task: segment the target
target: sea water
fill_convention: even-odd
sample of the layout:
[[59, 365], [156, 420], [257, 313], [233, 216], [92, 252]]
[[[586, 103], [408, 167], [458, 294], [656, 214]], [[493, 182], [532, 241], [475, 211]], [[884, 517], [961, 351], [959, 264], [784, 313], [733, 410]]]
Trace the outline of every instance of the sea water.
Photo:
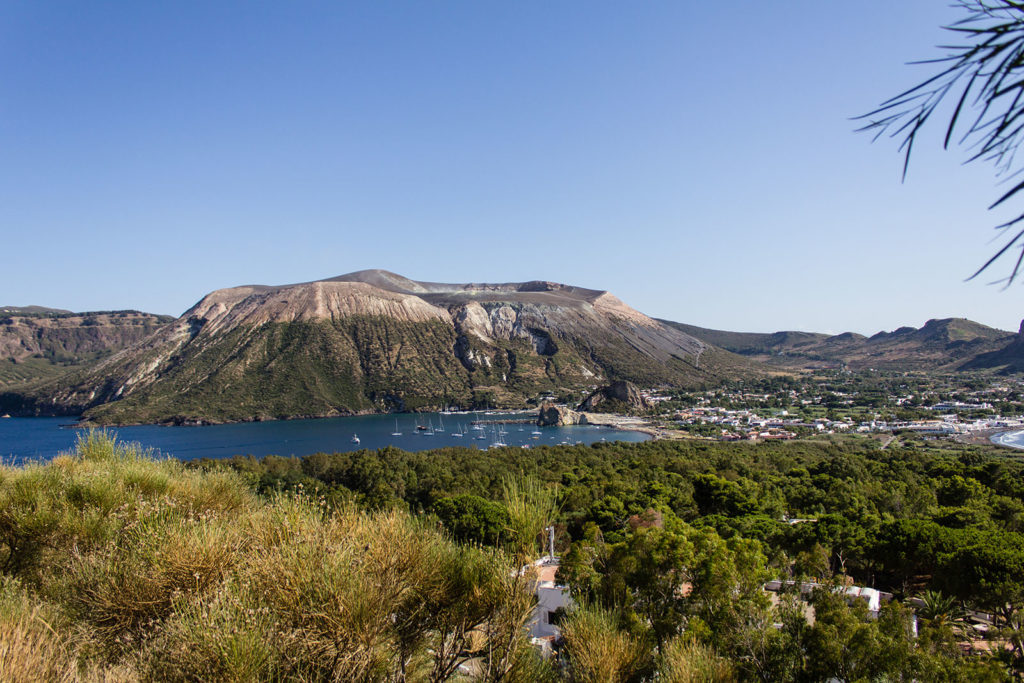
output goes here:
[[[645, 441], [651, 437], [642, 433], [595, 426], [537, 427], [531, 422], [498, 423], [499, 420], [530, 419], [528, 414], [486, 414], [482, 412], [445, 414], [431, 413], [357, 416], [332, 418], [239, 423], [203, 426], [164, 426], [148, 425], [108, 428], [122, 440], [136, 442], [152, 450], [155, 456], [170, 456], [185, 460], [251, 455], [259, 457], [268, 455], [301, 456], [319, 452], [338, 452], [394, 446], [410, 452], [448, 447], [487, 448], [498, 441], [512, 447], [569, 444], [589, 444], [600, 441]], [[74, 418], [0, 418], [0, 458], [6, 464], [16, 464], [29, 460], [47, 460], [62, 452], [72, 449], [82, 430], [74, 428]], [[417, 429], [417, 426], [432, 427], [433, 431]], [[481, 422], [479, 430], [473, 429], [473, 422]]]
[[992, 437], [992, 441], [997, 444], [1020, 449], [1024, 449], [1024, 431], [1013, 431], [1011, 432], [1005, 432], [997, 434]]

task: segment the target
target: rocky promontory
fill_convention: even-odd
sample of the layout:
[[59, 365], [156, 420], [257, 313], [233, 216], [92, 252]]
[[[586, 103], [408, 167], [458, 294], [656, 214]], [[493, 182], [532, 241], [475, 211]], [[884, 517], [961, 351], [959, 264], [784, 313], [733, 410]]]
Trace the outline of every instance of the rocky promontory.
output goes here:
[[585, 399], [579, 406], [577, 410], [588, 412], [607, 412], [630, 413], [641, 412], [651, 407], [651, 403], [632, 382], [620, 380], [598, 389]]
[[565, 407], [549, 403], [541, 404], [538, 416], [537, 425], [542, 427], [545, 426], [563, 426], [570, 425], [587, 424], [587, 418], [583, 414]]

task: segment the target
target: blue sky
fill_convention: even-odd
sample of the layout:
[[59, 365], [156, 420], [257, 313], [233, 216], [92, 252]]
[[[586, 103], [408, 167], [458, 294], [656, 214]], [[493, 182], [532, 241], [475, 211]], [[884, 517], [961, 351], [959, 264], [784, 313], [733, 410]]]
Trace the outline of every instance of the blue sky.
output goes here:
[[939, 27], [958, 16], [945, 0], [673, 2], [267, 2], [25, 2], [0, 2], [0, 305], [36, 304], [76, 310], [131, 308], [178, 315], [211, 289], [244, 284], [307, 281], [367, 268], [385, 268], [415, 279], [464, 282], [545, 279], [608, 290], [648, 314], [709, 327], [746, 331], [789, 329], [867, 333], [954, 315], [1015, 331], [1024, 314], [1019, 285], [1007, 290], [964, 279], [995, 250], [992, 227], [1004, 216], [984, 208], [1000, 194], [991, 167], [963, 164], [963, 151], [941, 153], [939, 130], [920, 144], [906, 183], [900, 184], [901, 159], [894, 140], [871, 143], [851, 119], [931, 72], [905, 62], [938, 54], [933, 46], [950, 40]]

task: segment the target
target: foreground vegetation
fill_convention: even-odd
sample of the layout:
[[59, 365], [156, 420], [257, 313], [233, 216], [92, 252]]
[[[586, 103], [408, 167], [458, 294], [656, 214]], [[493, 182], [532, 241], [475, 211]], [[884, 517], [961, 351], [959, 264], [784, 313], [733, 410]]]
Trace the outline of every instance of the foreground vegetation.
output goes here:
[[[507, 523], [501, 499], [502, 481], [511, 472], [559, 490], [558, 547], [563, 559], [560, 578], [572, 588], [575, 599], [605, 612], [594, 624], [615, 623], [615, 637], [629, 639], [624, 649], [640, 657], [609, 681], [648, 677], [670, 639], [682, 635], [728, 659], [741, 679], [786, 680], [864, 679], [981, 680], [1021, 668], [1021, 613], [1024, 597], [1024, 465], [1010, 451], [933, 441], [903, 441], [886, 449], [870, 437], [839, 436], [789, 442], [737, 443], [663, 441], [480, 451], [458, 447], [411, 454], [397, 449], [314, 455], [301, 459], [269, 457], [197, 462], [192, 466], [217, 471], [227, 467], [244, 475], [258, 491], [313, 490], [327, 498], [375, 509], [401, 508], [436, 517], [457, 540], [499, 546]], [[877, 619], [835, 600], [827, 585], [851, 582], [892, 592], [897, 598]], [[825, 587], [812, 600], [819, 618], [811, 625], [794, 595], [771, 604], [761, 586], [770, 578], [815, 579]], [[918, 609], [920, 638], [913, 638], [909, 599], [925, 596], [935, 605], [928, 620]], [[966, 619], [966, 607], [991, 614], [985, 636]], [[994, 649], [995, 655], [963, 655], [968, 647]]]
[[[597, 444], [592, 447], [405, 452], [397, 450], [193, 463], [161, 460], [96, 432], [50, 463], [0, 470], [0, 680], [506, 680], [642, 681], [1007, 680], [1020, 671], [1024, 500], [1022, 465], [991, 450], [967, 448], [881, 450], [868, 439], [747, 445], [700, 443]], [[563, 638], [554, 657], [543, 660], [524, 634], [533, 606], [531, 572], [517, 571], [538, 554], [544, 526], [555, 519], [562, 564], [559, 577], [572, 588], [576, 605], [562, 620]], [[896, 592], [896, 599], [873, 618], [859, 601], [850, 607], [837, 591], [849, 578]], [[817, 577], [821, 586], [810, 598], [814, 619], [794, 592], [770, 600], [762, 585], [772, 576]], [[964, 654], [962, 644], [980, 639], [964, 618], [965, 605], [994, 613], [986, 642], [994, 654]], [[900, 599], [921, 596], [915, 637], [910, 606]], [[782, 515], [817, 520], [789, 524]]]
[[480, 679], [521, 680], [533, 678], [538, 662], [521, 629], [532, 605], [522, 576], [510, 571], [515, 559], [501, 551], [459, 545], [404, 512], [367, 513], [297, 494], [259, 500], [235, 474], [191, 471], [174, 461], [154, 461], [136, 449], [95, 435], [80, 443], [76, 454], [0, 474], [0, 567], [0, 680], [446, 680], [470, 659]]

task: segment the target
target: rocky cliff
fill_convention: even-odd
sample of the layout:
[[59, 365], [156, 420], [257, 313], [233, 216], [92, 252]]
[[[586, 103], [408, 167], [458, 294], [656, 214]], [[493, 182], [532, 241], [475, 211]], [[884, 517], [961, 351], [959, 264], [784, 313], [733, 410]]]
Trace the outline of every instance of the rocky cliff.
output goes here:
[[549, 403], [545, 403], [540, 406], [538, 413], [538, 418], [536, 424], [539, 426], [561, 426], [583, 424], [587, 423], [586, 417], [580, 413], [567, 408]]
[[0, 308], [0, 388], [53, 377], [119, 351], [146, 338], [173, 318], [134, 311], [110, 311], [87, 313], [77, 313], [34, 306]]

